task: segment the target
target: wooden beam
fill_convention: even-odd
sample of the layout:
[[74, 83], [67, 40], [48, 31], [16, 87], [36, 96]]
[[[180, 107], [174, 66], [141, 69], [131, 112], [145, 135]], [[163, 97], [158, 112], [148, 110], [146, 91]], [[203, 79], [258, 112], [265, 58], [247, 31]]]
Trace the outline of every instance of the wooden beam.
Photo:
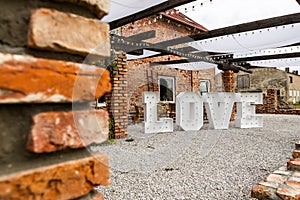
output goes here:
[[249, 57], [230, 59], [230, 62], [245, 62], [261, 60], [279, 59], [292, 58], [296, 57], [300, 57], [300, 52], [296, 52], [296, 53], [277, 54], [269, 55], [257, 56]]
[[130, 41], [141, 42], [141, 41], [153, 38], [157, 37], [156, 36], [156, 31], [154, 30], [150, 30], [152, 31], [149, 31], [141, 33], [127, 37], [125, 39]]
[[144, 53], [143, 49], [136, 49], [138, 50], [134, 50], [126, 53], [129, 54], [137, 56], [140, 56], [144, 54]]
[[161, 46], [171, 46], [186, 43], [195, 41], [200, 40], [207, 39], [215, 37], [227, 35], [254, 30], [267, 28], [296, 23], [300, 22], [300, 13], [295, 13], [297, 14], [293, 14], [282, 16], [267, 19], [236, 25], [204, 32], [194, 35], [187, 36], [170, 40], [158, 43], [156, 43], [156, 45]]
[[165, 65], [178, 64], [186, 63], [190, 63], [190, 61], [186, 59], [181, 59], [183, 60], [178, 60], [166, 61], [156, 62], [152, 62], [151, 61], [150, 66]]
[[196, 0], [169, 0], [167, 1], [162, 3], [151, 7], [136, 13], [120, 19], [115, 20], [109, 23], [111, 29], [116, 29], [114, 28], [120, 27], [129, 23], [139, 20], [158, 13], [162, 11], [165, 11], [172, 8], [185, 4], [195, 1]]
[[[133, 42], [135, 43], [140, 42], [143, 40], [150, 39], [156, 37], [156, 31], [154, 30], [150, 30], [152, 31], [149, 31], [134, 35], [128, 37], [124, 37], [118, 36], [120, 38], [124, 39], [124, 41]], [[128, 53], [129, 54], [139, 56], [139, 55], [143, 55], [143, 49], [139, 49], [135, 47], [128, 45], [124, 44], [120, 44], [112, 43], [111, 46], [116, 50], [122, 50]]]

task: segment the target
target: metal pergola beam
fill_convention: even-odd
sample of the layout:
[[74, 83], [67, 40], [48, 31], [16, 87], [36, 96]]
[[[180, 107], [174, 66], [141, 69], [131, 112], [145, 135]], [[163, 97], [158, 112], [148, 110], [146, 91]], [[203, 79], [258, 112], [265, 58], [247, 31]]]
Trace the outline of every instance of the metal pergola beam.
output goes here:
[[230, 59], [230, 62], [245, 62], [254, 61], [263, 60], [280, 59], [291, 58], [300, 57], [300, 52], [297, 52], [295, 53], [276, 54], [270, 55], [254, 56], [252, 57], [236, 58]]
[[169, 0], [165, 2], [151, 7], [136, 13], [123, 18], [119, 19], [109, 22], [110, 28], [110, 29], [114, 29], [135, 21], [139, 20], [158, 13], [175, 7], [192, 2], [197, 0]]
[[162, 46], [171, 46], [186, 43], [195, 41], [200, 40], [207, 39], [215, 37], [228, 35], [243, 32], [250, 31], [267, 28], [296, 23], [300, 22], [300, 13], [295, 13], [297, 14], [292, 14], [261, 20], [251, 22], [227, 27], [199, 33], [199, 34], [187, 36], [170, 40], [158, 43], [157, 44], [157, 45]]
[[156, 32], [155, 30], [151, 30], [151, 31], [144, 32], [134, 35], [127, 37], [126, 36], [126, 40], [130, 40], [133, 41], [138, 42], [149, 39], [157, 37], [156, 36]]

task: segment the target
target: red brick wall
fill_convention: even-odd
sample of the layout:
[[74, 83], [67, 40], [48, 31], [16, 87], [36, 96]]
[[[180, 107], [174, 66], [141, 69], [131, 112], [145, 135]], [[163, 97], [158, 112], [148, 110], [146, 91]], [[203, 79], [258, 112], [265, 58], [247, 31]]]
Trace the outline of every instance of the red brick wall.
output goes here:
[[128, 131], [127, 133], [128, 125], [128, 78], [127, 76], [128, 72], [126, 60], [126, 56], [123, 52], [118, 55], [117, 62], [117, 68], [113, 72], [114, 75], [112, 79], [112, 83], [113, 87], [111, 92], [110, 93], [106, 95], [106, 98], [108, 110], [110, 117], [114, 119], [115, 126], [114, 129], [114, 137], [117, 138], [122, 138], [127, 137]]
[[191, 91], [195, 92], [199, 92], [200, 80], [210, 80], [211, 84], [211, 89], [212, 93], [215, 90], [214, 85], [214, 69], [205, 70], [197, 71], [189, 71], [176, 69], [161, 65], [162, 66], [150, 66], [149, 62], [153, 59], [141, 59], [143, 60], [128, 61], [128, 82], [129, 100], [130, 98], [129, 105], [129, 109], [134, 111], [133, 105], [136, 104], [142, 107], [142, 92], [148, 91], [148, 84], [146, 75], [147, 71], [151, 71], [152, 69], [154, 86], [155, 91], [158, 91], [158, 76], [165, 76], [174, 77], [175, 81], [175, 90], [177, 96], [181, 92]]
[[153, 17], [146, 18], [124, 26], [121, 29], [121, 36], [127, 37], [129, 36], [136, 35], [136, 34], [153, 30], [157, 31], [156, 32], [156, 37], [151, 39], [146, 40], [147, 42], [154, 43], [161, 41], [165, 41], [168, 40], [172, 38], [176, 38], [188, 35], [195, 34], [201, 32], [197, 29], [193, 29], [189, 27], [180, 24], [164, 17], [162, 19], [158, 19], [155, 23], [148, 24], [149, 20], [153, 20], [154, 15]]
[[[0, 1], [0, 33], [1, 37], [0, 48], [0, 153], [0, 199], [14, 200], [33, 199], [58, 199], [62, 200], [75, 199], [103, 199], [102, 195], [95, 192], [93, 187], [101, 185], [106, 186], [110, 184], [108, 160], [107, 156], [100, 153], [91, 154], [87, 146], [101, 143], [107, 140], [108, 134], [108, 112], [104, 110], [96, 110], [90, 106], [95, 100], [111, 90], [109, 72], [90, 63], [82, 64], [84, 56], [91, 53], [99, 59], [110, 55], [109, 25], [100, 21], [96, 16], [102, 17], [108, 11], [109, 0], [98, 2], [88, 0], [76, 1], [51, 1], [33, 0], [29, 3], [23, 0], [12, 0], [10, 1]], [[91, 51], [100, 44], [106, 47], [99, 50]]]
[[[132, 61], [128, 61], [128, 88], [130, 101], [128, 103], [130, 111], [134, 111], [134, 103], [142, 107], [142, 92], [148, 91], [147, 71], [152, 71], [153, 75], [153, 79], [154, 91], [158, 91], [158, 76], [167, 76], [175, 78], [175, 90], [177, 95], [181, 92], [190, 91], [199, 92], [200, 80], [210, 80], [211, 87], [211, 91], [215, 91], [215, 81], [214, 77], [215, 73], [215, 69], [196, 71], [189, 71], [170, 68], [162, 65], [158, 66], [150, 66], [150, 62], [164, 61], [181, 59], [179, 56], [162, 56], [154, 58], [136, 60]], [[152, 30], [156, 30], [156, 36], [155, 38], [144, 40], [151, 43], [155, 43], [198, 33], [200, 30], [185, 26], [169, 19], [163, 16], [154, 23], [148, 24], [149, 20], [153, 21], [154, 16], [146, 18], [124, 26], [120, 29], [120, 35], [126, 37]]]

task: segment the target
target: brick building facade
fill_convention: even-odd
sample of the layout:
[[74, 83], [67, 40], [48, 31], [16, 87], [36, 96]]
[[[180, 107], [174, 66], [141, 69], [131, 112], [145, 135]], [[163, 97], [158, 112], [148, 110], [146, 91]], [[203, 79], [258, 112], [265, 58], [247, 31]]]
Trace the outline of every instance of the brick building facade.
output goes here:
[[[172, 84], [171, 99], [167, 98], [167, 102], [160, 104], [159, 111], [159, 115], [167, 115], [175, 112], [175, 97], [181, 92], [189, 91], [200, 92], [200, 82], [206, 86], [209, 91], [215, 91], [215, 69], [195, 71], [182, 70], [168, 67], [167, 65], [160, 65], [152, 66], [151, 63], [165, 61], [176, 60], [181, 59], [181, 57], [170, 55], [166, 55], [149, 58], [127, 60], [128, 70], [127, 74], [128, 86], [128, 113], [136, 113], [136, 107], [140, 108], [143, 106], [142, 101], [142, 92], [147, 91], [156, 91], [160, 92], [161, 100], [164, 101], [163, 92], [162, 81], [166, 81]], [[170, 10], [169, 14], [161, 13], [135, 22], [124, 26], [112, 31], [114, 33], [124, 37], [131, 37], [138, 34], [153, 30], [155, 30], [155, 37], [143, 40], [150, 43], [156, 43], [188, 35], [190, 35], [205, 31], [206, 29], [181, 13], [178, 13], [174, 10]]]

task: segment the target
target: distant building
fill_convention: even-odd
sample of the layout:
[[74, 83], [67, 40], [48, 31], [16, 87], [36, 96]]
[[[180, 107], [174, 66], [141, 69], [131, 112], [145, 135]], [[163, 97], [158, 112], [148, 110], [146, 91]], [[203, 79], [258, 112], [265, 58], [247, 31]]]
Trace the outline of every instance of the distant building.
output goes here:
[[[290, 104], [294, 104], [300, 102], [300, 77], [297, 71], [289, 72], [288, 68], [284, 71], [274, 68], [254, 68], [252, 74], [241, 72], [235, 74], [235, 92], [248, 92], [261, 91], [266, 94], [267, 89], [277, 89], [277, 97], [279, 102], [285, 102]], [[217, 88], [221, 88], [220, 81], [217, 81]], [[217, 76], [220, 77], [220, 75]]]

